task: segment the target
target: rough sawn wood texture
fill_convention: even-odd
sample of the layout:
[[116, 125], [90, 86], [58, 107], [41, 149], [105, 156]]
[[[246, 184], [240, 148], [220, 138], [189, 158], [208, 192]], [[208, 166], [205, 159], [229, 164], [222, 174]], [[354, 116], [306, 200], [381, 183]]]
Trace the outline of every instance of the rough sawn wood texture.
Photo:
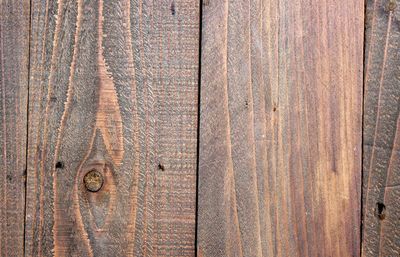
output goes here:
[[23, 256], [25, 193], [25, 184], [27, 120], [28, 79], [29, 57], [29, 24], [30, 6], [29, 1], [21, 0], [13, 1], [0, 1], [0, 166], [0, 207], [0, 256]]
[[400, 256], [400, 49], [400, 2], [393, 0], [387, 1], [381, 0], [367, 1], [366, 17], [364, 97], [363, 164], [363, 215], [362, 256], [368, 257], [377, 256]]
[[[195, 252], [195, 215], [197, 130], [199, 3], [193, 0], [157, 1], [126, 0], [122, 1], [92, 0], [32, 0], [29, 108], [29, 132], [25, 256], [193, 256]], [[83, 175], [92, 170], [99, 172], [105, 180], [99, 192], [90, 192], [83, 185]]]
[[331, 0], [322, 1], [316, 0], [252, 0], [246, 1], [217, 0], [203, 1], [201, 71], [198, 208], [198, 257], [224, 256], [360, 256], [361, 147], [363, 40], [363, 1]]
[[[2, 168], [0, 175], [0, 256], [194, 256], [196, 240], [196, 170], [199, 73], [199, 5], [203, 2], [202, 48], [197, 243], [197, 256], [352, 256], [400, 256], [400, 135], [400, 25], [400, 0], [366, 0], [365, 41], [363, 46], [364, 1], [272, 0], [163, 0], [159, 1], [129, 0], [114, 1], [104, 0], [2, 0], [0, 5], [0, 161]], [[94, 170], [100, 174], [102, 186], [98, 192], [90, 192], [83, 183], [84, 175]], [[363, 149], [363, 188], [361, 196], [361, 149]], [[364, 92], [362, 88], [363, 47], [364, 51]], [[362, 101], [364, 101], [364, 123], [361, 127]]]

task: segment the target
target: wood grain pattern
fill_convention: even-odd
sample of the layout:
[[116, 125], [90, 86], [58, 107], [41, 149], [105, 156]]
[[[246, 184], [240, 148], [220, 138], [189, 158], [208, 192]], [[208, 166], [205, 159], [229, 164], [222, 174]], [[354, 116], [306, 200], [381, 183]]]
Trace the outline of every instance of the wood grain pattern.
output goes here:
[[[195, 251], [196, 149], [197, 145], [198, 48], [199, 6], [196, 0], [155, 1], [127, 0], [120, 1], [62, 0], [33, 0], [32, 7], [30, 92], [26, 233], [25, 251], [27, 256], [193, 256]], [[84, 174], [94, 169], [104, 177], [103, 187], [97, 192], [88, 192], [83, 183]]]
[[29, 15], [30, 6], [29, 1], [21, 0], [14, 1], [0, 1], [0, 115], [0, 201], [1, 205], [0, 214], [0, 256], [23, 256], [24, 252], [23, 246], [24, 234], [25, 175], [26, 161], [27, 112], [29, 52]]
[[393, 0], [388, 1], [380, 0], [372, 1], [367, 1], [366, 19], [365, 68], [364, 88], [365, 92], [364, 98], [363, 165], [363, 227], [362, 256], [400, 256], [400, 148], [400, 55], [399, 51], [400, 45], [400, 2]]
[[240, 1], [217, 0], [203, 2], [201, 73], [198, 234], [198, 256], [358, 256], [360, 252], [361, 146], [361, 138], [363, 43], [363, 1], [328, 0], [324, 1], [310, 0], [291, 1], [287, 0], [260, 0]]

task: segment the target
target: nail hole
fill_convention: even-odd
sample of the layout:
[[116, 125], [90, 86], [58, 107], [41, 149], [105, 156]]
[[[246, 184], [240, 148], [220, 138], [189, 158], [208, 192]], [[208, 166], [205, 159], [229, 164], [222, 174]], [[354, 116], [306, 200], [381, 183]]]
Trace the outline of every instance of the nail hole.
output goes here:
[[83, 181], [84, 181], [84, 184], [87, 190], [91, 192], [95, 192], [99, 191], [102, 187], [103, 183], [103, 177], [100, 172], [99, 172], [96, 170], [92, 170], [85, 174]]
[[275, 106], [273, 109], [273, 112], [275, 112], [277, 108]]
[[378, 219], [383, 220], [385, 219], [386, 212], [385, 214], [386, 207], [385, 204], [381, 203], [382, 202], [377, 202], [376, 204], [375, 211], [375, 215]]
[[10, 183], [12, 180], [12, 176], [11, 175], [7, 175], [6, 178]]
[[175, 5], [173, 1], [171, 4], [170, 11], [171, 9], [171, 14], [174, 15], [175, 15]]
[[162, 171], [165, 171], [165, 168], [163, 164], [159, 163], [158, 165], [158, 169]]
[[57, 162], [55, 166], [57, 169], [63, 169], [64, 167], [64, 163], [62, 162]]

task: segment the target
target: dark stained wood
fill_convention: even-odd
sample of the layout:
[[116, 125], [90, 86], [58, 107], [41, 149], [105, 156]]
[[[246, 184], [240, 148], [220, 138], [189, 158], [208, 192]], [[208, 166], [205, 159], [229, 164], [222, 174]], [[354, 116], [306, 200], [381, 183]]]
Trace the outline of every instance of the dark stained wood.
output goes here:
[[29, 49], [29, 14], [30, 6], [29, 1], [21, 0], [13, 1], [0, 1], [0, 166], [0, 201], [1, 205], [0, 214], [0, 256], [23, 256], [24, 224], [25, 184], [27, 119], [28, 79]]
[[[193, 0], [169, 1], [150, 1], [34, 0], [32, 6], [30, 90], [26, 236], [25, 251], [28, 256], [193, 256], [195, 252], [195, 218], [197, 130], [199, 3]], [[84, 176], [94, 169], [103, 178], [103, 184], [98, 192], [88, 192], [83, 182]]]
[[400, 50], [400, 1], [368, 0], [366, 14], [365, 69], [364, 87], [365, 91], [364, 101], [363, 162], [363, 215], [362, 256], [400, 256]]
[[287, 0], [266, 0], [234, 1], [217, 0], [203, 2], [201, 74], [198, 231], [198, 256], [359, 256], [360, 252], [362, 75], [363, 59], [363, 1], [331, 0], [322, 1], [312, 0], [291, 1]]

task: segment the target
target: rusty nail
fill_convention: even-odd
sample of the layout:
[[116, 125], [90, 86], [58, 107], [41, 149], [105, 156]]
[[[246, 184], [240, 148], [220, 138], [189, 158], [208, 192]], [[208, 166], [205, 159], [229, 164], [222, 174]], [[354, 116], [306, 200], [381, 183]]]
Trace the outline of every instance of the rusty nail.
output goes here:
[[100, 172], [99, 172], [96, 170], [92, 170], [85, 174], [85, 175], [83, 179], [86, 189], [91, 192], [95, 192], [99, 191], [102, 187], [103, 183], [103, 177]]

